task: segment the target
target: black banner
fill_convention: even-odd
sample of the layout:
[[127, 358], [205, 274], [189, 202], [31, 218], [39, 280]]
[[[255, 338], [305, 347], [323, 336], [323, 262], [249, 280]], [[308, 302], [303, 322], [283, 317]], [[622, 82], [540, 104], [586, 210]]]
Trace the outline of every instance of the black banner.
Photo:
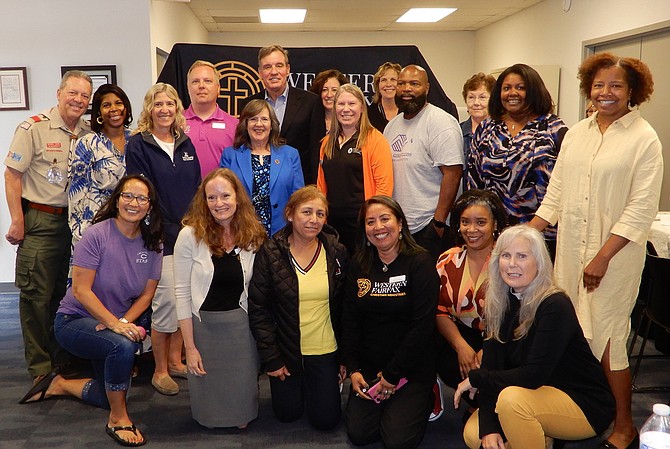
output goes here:
[[[337, 69], [344, 73], [350, 81], [361, 88], [370, 102], [373, 94], [373, 75], [381, 64], [388, 61], [398, 63], [402, 66], [413, 64], [420, 65], [427, 71], [430, 85], [428, 98], [429, 102], [447, 111], [458, 119], [457, 107], [444, 92], [424, 58], [416, 46], [366, 46], [364, 47], [328, 47], [288, 48], [291, 70], [289, 82], [291, 86], [308, 90], [317, 73], [329, 69]], [[240, 100], [256, 93], [263, 89], [258, 72], [258, 55], [259, 47], [247, 47], [201, 44], [175, 44], [157, 81], [168, 83], [175, 87], [186, 108], [190, 103], [187, 88], [186, 78], [188, 70], [194, 61], [201, 59], [211, 62], [216, 66], [221, 76], [218, 102], [221, 108], [233, 115], [238, 116], [241, 111], [238, 106]]]

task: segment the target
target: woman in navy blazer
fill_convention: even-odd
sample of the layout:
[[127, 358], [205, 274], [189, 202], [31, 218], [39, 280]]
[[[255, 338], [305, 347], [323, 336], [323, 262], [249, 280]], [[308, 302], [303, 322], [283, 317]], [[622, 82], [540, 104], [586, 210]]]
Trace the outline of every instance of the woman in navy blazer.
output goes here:
[[234, 145], [223, 150], [220, 167], [229, 168], [239, 177], [249, 194], [260, 221], [270, 237], [286, 225], [282, 210], [293, 192], [304, 186], [303, 175], [299, 153], [296, 149], [283, 143], [279, 133], [279, 123], [273, 110], [265, 100], [252, 100], [243, 109], [236, 131]]

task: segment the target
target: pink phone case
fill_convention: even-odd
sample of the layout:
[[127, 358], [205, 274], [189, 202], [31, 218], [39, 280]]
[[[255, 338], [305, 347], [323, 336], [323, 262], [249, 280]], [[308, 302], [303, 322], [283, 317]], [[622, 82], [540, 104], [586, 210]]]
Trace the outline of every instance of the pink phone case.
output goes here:
[[[381, 401], [381, 383], [377, 381], [377, 383], [370, 387], [367, 393], [372, 399], [375, 402], [379, 404]], [[396, 386], [396, 391], [403, 387], [407, 382], [407, 378], [401, 378]]]

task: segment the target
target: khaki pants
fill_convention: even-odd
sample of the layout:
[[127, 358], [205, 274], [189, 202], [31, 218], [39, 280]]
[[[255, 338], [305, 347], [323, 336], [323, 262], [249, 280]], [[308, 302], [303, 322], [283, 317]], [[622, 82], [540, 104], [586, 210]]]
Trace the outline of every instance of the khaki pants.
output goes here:
[[[545, 449], [545, 435], [552, 438], [567, 440], [576, 440], [594, 437], [596, 433], [577, 404], [564, 392], [553, 387], [543, 386], [535, 390], [518, 387], [507, 387], [500, 393], [496, 406], [496, 412], [508, 442], [507, 447], [513, 449]], [[471, 416], [466, 425], [463, 434], [465, 442], [470, 449], [476, 449], [480, 448], [478, 411]]]
[[17, 251], [15, 282], [16, 287], [20, 289], [19, 308], [24, 344], [25, 356], [29, 373], [34, 377], [40, 375], [49, 373], [54, 366], [68, 363], [69, 357], [55, 340], [53, 329], [54, 318], [60, 302], [65, 294], [70, 254], [71, 236], [66, 215], [57, 215], [28, 208], [24, 212], [25, 236]]

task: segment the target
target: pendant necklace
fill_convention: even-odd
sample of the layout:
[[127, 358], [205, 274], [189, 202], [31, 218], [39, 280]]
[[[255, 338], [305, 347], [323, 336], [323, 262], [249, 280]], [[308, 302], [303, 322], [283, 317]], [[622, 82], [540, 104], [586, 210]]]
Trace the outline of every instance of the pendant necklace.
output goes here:
[[383, 264], [382, 270], [385, 274], [388, 270], [388, 265], [386, 263], [382, 262]]

